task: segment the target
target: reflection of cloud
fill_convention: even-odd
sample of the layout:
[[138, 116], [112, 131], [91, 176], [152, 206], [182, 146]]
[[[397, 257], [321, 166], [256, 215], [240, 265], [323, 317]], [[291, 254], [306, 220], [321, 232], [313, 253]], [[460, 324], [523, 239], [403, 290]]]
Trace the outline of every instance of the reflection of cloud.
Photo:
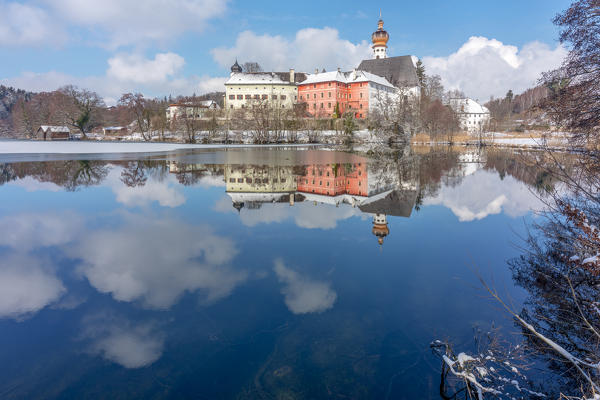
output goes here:
[[63, 245], [75, 239], [79, 234], [83, 225], [82, 219], [74, 214], [68, 213], [65, 214], [24, 214], [5, 217], [0, 220], [0, 245], [8, 246], [21, 251], [25, 251], [40, 247]]
[[280, 282], [285, 284], [281, 293], [285, 295], [285, 302], [290, 311], [295, 314], [316, 313], [324, 312], [332, 307], [336, 300], [337, 294], [330, 287], [328, 283], [315, 281], [301, 275], [285, 266], [282, 260], [279, 259], [275, 261], [274, 270]]
[[175, 208], [185, 203], [186, 199], [181, 190], [181, 188], [174, 176], [170, 175], [162, 181], [155, 180], [151, 176], [143, 186], [128, 187], [119, 179], [121, 171], [117, 169], [113, 169], [105, 181], [109, 184], [116, 196], [116, 201], [130, 207], [145, 206], [155, 201], [159, 203], [161, 206]]
[[141, 300], [149, 308], [168, 308], [186, 291], [192, 292], [201, 289], [206, 291], [208, 301], [215, 300], [229, 294], [234, 287], [246, 278], [246, 273], [233, 271], [225, 265], [232, 260], [237, 252], [231, 240], [215, 235], [207, 226], [194, 226], [175, 220], [131, 216], [125, 216], [124, 227], [114, 230], [100, 230], [88, 233], [77, 246], [71, 250], [71, 255], [82, 260], [81, 272], [98, 291], [111, 294], [115, 299], [123, 301]]
[[496, 173], [480, 170], [473, 174], [465, 177], [461, 183], [454, 187], [444, 186], [435, 198], [426, 199], [424, 203], [430, 205], [443, 205], [451, 210], [462, 221], [470, 221], [483, 219], [489, 215], [498, 214], [502, 212], [511, 217], [518, 217], [526, 214], [531, 210], [541, 207], [541, 201], [532, 193], [528, 189], [526, 185], [509, 176], [502, 180]]
[[54, 183], [50, 182], [41, 182], [34, 178], [30, 176], [26, 176], [26, 177], [18, 179], [14, 181], [8, 182], [7, 185], [20, 187], [24, 189], [28, 192], [42, 191], [46, 191], [57, 192], [62, 190], [62, 188]]
[[30, 256], [14, 254], [8, 256], [4, 255], [0, 260], [0, 317], [18, 318], [24, 315], [36, 312], [59, 299], [65, 291], [63, 284], [53, 273], [46, 270], [41, 260]]
[[147, 366], [159, 359], [162, 354], [164, 345], [164, 336], [156, 332], [151, 324], [142, 324], [134, 326], [130, 323], [126, 321], [113, 319], [105, 317], [88, 318], [86, 329], [84, 336], [92, 341], [91, 351], [95, 354], [99, 354], [104, 358], [110, 361], [117, 363], [126, 368], [139, 368]]
[[[332, 205], [320, 204], [316, 206], [311, 202], [301, 202], [291, 206], [287, 203], [263, 203], [260, 208], [251, 210], [243, 208], [240, 213], [240, 220], [246, 226], [252, 227], [260, 224], [281, 223], [292, 218], [298, 227], [310, 229], [332, 229], [336, 227], [338, 222], [356, 216], [362, 215], [359, 209], [343, 204], [338, 207]], [[214, 209], [219, 212], [237, 212], [232, 206], [231, 198], [226, 196], [216, 202]]]

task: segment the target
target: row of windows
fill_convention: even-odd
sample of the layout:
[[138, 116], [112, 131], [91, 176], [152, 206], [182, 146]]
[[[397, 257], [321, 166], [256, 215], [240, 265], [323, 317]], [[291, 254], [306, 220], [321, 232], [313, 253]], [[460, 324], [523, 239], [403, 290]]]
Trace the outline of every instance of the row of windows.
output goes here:
[[[335, 186], [342, 186], [343, 184], [343, 182], [335, 182]], [[323, 181], [319, 181], [319, 186], [323, 186]], [[329, 187], [331, 182], [327, 181], [326, 184], [327, 187]], [[313, 178], [312, 183], [312, 185], [315, 185], [315, 181]], [[304, 183], [307, 184], [308, 184], [308, 180], [305, 179]], [[357, 186], [361, 186], [361, 181], [359, 181]], [[348, 181], [348, 186], [350, 183], [350, 181]]]
[[[262, 99], [263, 100], [268, 100], [269, 96], [265, 94], [261, 95], [252, 95], [246, 94], [248, 95], [229, 95], [229, 100], [249, 100], [253, 99], [258, 100]], [[277, 100], [278, 98], [282, 100], [286, 100], [288, 96], [284, 95], [271, 95], [271, 99], [273, 100]]]
[[[254, 183], [261, 184], [259, 183], [268, 184], [269, 182], [269, 178], [255, 178]], [[272, 183], [286, 183], [286, 179], [284, 178], [279, 179], [275, 178], [272, 181]], [[245, 178], [245, 182], [250, 184], [253, 183], [253, 179], [253, 178]], [[237, 183], [242, 183], [244, 182], [244, 178], [237, 178]], [[231, 183], [236, 183], [236, 178], [230, 178], [229, 181]]]
[[[335, 86], [338, 87], [350, 88], [353, 87], [352, 84], [346, 84], [338, 82], [335, 82]], [[356, 83], [358, 84], [354, 84], [354, 87], [363, 87], [363, 83]], [[332, 87], [332, 82], [328, 82], [328, 87]], [[317, 84], [313, 84], [313, 88], [315, 89], [317, 88]]]
[[[327, 104], [327, 108], [332, 108], [332, 103], [328, 102]], [[326, 103], [320, 103], [320, 107], [321, 109], [325, 108], [324, 105]], [[317, 103], [313, 103], [313, 109], [316, 109], [317, 107]], [[359, 108], [362, 109], [363, 107], [363, 103], [359, 104]], [[349, 109], [352, 109], [352, 105], [350, 103], [348, 106]]]
[[[249, 88], [243, 87], [237, 87], [238, 90], [245, 90]], [[290, 88], [285, 88], [284, 89], [283, 87], [278, 89], [282, 90], [287, 90]], [[276, 87], [274, 88], [268, 88], [272, 90], [277, 90], [278, 88]], [[267, 87], [263, 87], [263, 90], [267, 90]], [[237, 88], [235, 87], [230, 88], [233, 90], [234, 90]], [[258, 90], [259, 88], [260, 87], [255, 87], [255, 90]], [[297, 90], [297, 87], [294, 87], [294, 90]]]
[[[343, 99], [341, 98], [350, 99], [352, 98], [352, 94], [346, 94], [338, 93], [337, 99], [338, 98]], [[310, 95], [308, 94], [304, 96], [300, 94], [300, 100], [304, 100], [304, 97], [306, 97], [306, 101], [310, 99]], [[324, 92], [320, 92], [320, 98], [324, 98]], [[328, 91], [328, 98], [332, 98], [332, 93]], [[315, 92], [313, 95], [313, 99], [317, 99], [317, 95]], [[359, 93], [359, 98], [363, 99], [363, 93]]]

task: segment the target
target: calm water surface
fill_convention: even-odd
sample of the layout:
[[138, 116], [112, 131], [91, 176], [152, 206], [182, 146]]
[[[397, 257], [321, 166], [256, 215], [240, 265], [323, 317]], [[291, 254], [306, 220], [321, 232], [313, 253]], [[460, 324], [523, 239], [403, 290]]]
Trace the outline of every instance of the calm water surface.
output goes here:
[[518, 237], [541, 204], [535, 192], [548, 183], [540, 172], [522, 162], [522, 155], [511, 152], [424, 148], [370, 153], [291, 149], [178, 152], [173, 154], [124, 157], [105, 155], [93, 159], [31, 161], [7, 160], [0, 162], [0, 390], [1, 399], [160, 398], [231, 399], [259, 398], [272, 399], [361, 398], [396, 399], [439, 398], [440, 363], [428, 346], [433, 339], [448, 339], [467, 350], [473, 347], [473, 329], [489, 327], [492, 321], [511, 332], [515, 327], [481, 290], [476, 273], [490, 278], [518, 304], [523, 295], [512, 284], [505, 260], [519, 254]]

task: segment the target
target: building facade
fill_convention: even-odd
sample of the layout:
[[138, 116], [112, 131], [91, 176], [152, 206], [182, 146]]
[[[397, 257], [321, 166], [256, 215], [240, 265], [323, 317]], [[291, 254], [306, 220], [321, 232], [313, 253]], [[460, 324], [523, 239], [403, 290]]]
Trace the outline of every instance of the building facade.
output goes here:
[[175, 119], [184, 117], [185, 118], [200, 119], [208, 117], [211, 110], [217, 110], [221, 108], [215, 101], [211, 100], [204, 100], [206, 101], [186, 102], [175, 103], [169, 105], [166, 111], [166, 116], [168, 121], [172, 121]]
[[225, 84], [225, 110], [245, 109], [257, 104], [265, 104], [274, 107], [285, 109], [292, 109], [294, 104], [298, 102], [298, 89], [297, 84], [306, 79], [306, 74], [302, 73], [296, 73], [293, 68], [288, 72], [264, 72], [248, 73], [242, 72], [241, 67], [236, 63], [232, 66], [230, 78]]
[[457, 115], [460, 122], [461, 128], [472, 134], [482, 133], [488, 130], [490, 119], [490, 110], [469, 98], [454, 98], [449, 100], [449, 105]]
[[357, 70], [346, 72], [339, 71], [317, 73], [308, 75], [307, 79], [298, 85], [299, 103], [304, 103], [308, 114], [315, 117], [326, 118], [334, 116], [338, 117], [349, 112], [359, 119], [367, 118], [370, 111], [377, 107], [379, 98], [386, 95], [394, 97], [399, 94], [398, 89], [384, 78], [364, 71]]

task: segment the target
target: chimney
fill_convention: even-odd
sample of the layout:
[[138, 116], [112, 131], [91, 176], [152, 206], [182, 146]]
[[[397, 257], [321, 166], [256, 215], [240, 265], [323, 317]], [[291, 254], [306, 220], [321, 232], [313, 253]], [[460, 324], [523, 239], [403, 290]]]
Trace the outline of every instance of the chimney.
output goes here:
[[315, 68], [315, 74], [318, 74], [319, 73], [319, 69], [317, 68]]
[[353, 71], [352, 76], [352, 78], [353, 80], [357, 79], [357, 70], [356, 67]]
[[295, 194], [293, 193], [290, 194], [289, 202], [290, 206], [294, 206], [295, 202]]
[[294, 83], [295, 81], [295, 71], [292, 67], [290, 70], [290, 72], [289, 79], [290, 83]]
[[338, 74], [339, 73], [341, 72], [341, 68], [339, 66], [337, 69]]

